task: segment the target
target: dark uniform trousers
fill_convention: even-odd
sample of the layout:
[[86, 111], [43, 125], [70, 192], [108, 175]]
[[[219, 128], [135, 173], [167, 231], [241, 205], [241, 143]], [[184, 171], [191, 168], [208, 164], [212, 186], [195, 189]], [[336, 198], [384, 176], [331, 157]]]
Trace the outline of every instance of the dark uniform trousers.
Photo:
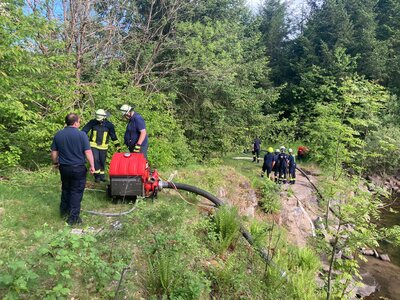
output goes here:
[[290, 183], [293, 184], [295, 183], [296, 177], [296, 173], [295, 175], [296, 169], [296, 164], [294, 163], [295, 164], [290, 164], [289, 167]]
[[94, 175], [97, 180], [97, 178], [105, 180], [105, 176], [104, 174], [106, 158], [107, 154], [107, 150], [98, 149], [93, 147], [91, 148], [93, 153], [95, 170], [96, 170]]
[[70, 213], [69, 221], [73, 222], [78, 221], [80, 212], [81, 202], [83, 195], [85, 187], [86, 181], [86, 176], [87, 170], [85, 165], [60, 165], [59, 168], [61, 177], [62, 185], [62, 190], [60, 208], [60, 213], [63, 215]]

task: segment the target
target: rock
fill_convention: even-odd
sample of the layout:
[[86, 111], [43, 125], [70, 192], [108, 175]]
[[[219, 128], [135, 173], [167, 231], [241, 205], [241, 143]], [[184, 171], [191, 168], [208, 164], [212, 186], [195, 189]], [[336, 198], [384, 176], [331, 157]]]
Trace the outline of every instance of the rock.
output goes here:
[[374, 256], [375, 252], [374, 254], [374, 250], [370, 249], [363, 248], [359, 251], [364, 255], [369, 256]]
[[71, 234], [82, 235], [83, 233], [83, 229], [81, 229], [75, 228], [71, 230]]
[[342, 256], [344, 259], [353, 260], [354, 258], [353, 254], [349, 253], [345, 253], [347, 252], [345, 251]]
[[114, 230], [118, 230], [122, 229], [123, 226], [121, 222], [117, 220], [117, 221], [114, 222], [110, 224], [111, 229]]
[[334, 258], [337, 259], [341, 259], [343, 255], [343, 254], [342, 250], [339, 250], [339, 251], [335, 253]]
[[370, 273], [368, 272], [364, 272], [360, 274], [362, 278], [362, 286], [357, 288], [357, 292], [356, 293], [359, 297], [363, 298], [366, 297], [379, 290], [380, 287], [374, 276]]
[[222, 187], [221, 186], [218, 190], [217, 195], [218, 198], [226, 198], [227, 194], [226, 190]]
[[322, 218], [320, 217], [318, 217], [314, 222], [314, 224], [315, 228], [320, 230], [325, 231], [325, 225]]
[[381, 260], [385, 261], [390, 262], [390, 259], [388, 255], [386, 254], [381, 254], [380, 257]]
[[245, 212], [245, 214], [246, 216], [254, 218], [255, 213], [255, 209], [254, 206], [250, 206], [252, 207], [248, 207]]

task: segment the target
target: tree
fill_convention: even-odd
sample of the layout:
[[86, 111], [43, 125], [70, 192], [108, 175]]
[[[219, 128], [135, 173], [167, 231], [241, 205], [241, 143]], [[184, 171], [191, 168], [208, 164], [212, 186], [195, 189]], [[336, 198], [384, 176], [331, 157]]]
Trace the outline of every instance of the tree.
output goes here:
[[290, 31], [290, 27], [286, 4], [278, 0], [265, 0], [262, 5], [259, 15], [260, 21], [260, 31], [262, 35], [262, 40], [266, 50], [266, 54], [270, 60], [269, 64], [272, 70], [271, 79], [278, 85], [283, 83], [282, 80], [288, 66], [288, 56], [286, 44]]
[[70, 56], [56, 53], [62, 48], [62, 44], [45, 38], [54, 30], [54, 25], [48, 22], [37, 13], [26, 15], [23, 11], [22, 6], [9, 3], [2, 7], [0, 22], [0, 111], [0, 164], [4, 167], [16, 165], [22, 163], [27, 166], [40, 162], [47, 159], [46, 154], [49, 146], [48, 142], [61, 120], [60, 115], [65, 114], [66, 109], [73, 108], [76, 98], [74, 93], [75, 87], [73, 67]]

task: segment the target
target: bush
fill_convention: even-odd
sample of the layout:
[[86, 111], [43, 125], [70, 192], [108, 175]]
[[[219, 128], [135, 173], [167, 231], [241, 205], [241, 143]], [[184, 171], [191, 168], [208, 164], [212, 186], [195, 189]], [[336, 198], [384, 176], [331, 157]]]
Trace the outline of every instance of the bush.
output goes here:
[[237, 210], [235, 207], [229, 207], [225, 205], [219, 208], [214, 214], [212, 218], [211, 229], [209, 233], [209, 237], [211, 238], [213, 245], [215, 249], [218, 254], [222, 254], [231, 247], [233, 247], [239, 236], [240, 232], [240, 222]]
[[261, 193], [261, 198], [259, 202], [260, 205], [263, 210], [267, 213], [271, 213], [271, 214], [280, 212], [281, 207], [279, 194], [280, 188], [280, 186], [268, 179], [267, 180], [263, 180], [260, 187]]

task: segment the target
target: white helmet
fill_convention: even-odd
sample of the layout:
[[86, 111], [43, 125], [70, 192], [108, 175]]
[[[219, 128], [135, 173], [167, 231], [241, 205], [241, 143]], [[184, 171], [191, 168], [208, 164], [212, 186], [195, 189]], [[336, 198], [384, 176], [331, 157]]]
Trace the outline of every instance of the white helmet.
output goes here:
[[125, 104], [121, 106], [120, 109], [122, 115], [124, 116], [132, 110], [132, 107], [126, 104]]
[[288, 150], [289, 153], [292, 153], [293, 151], [290, 147]]
[[281, 152], [285, 152], [286, 150], [287, 149], [283, 146], [281, 146], [280, 149]]
[[98, 121], [102, 121], [107, 117], [106, 113], [104, 109], [98, 109], [95, 113], [96, 120]]

